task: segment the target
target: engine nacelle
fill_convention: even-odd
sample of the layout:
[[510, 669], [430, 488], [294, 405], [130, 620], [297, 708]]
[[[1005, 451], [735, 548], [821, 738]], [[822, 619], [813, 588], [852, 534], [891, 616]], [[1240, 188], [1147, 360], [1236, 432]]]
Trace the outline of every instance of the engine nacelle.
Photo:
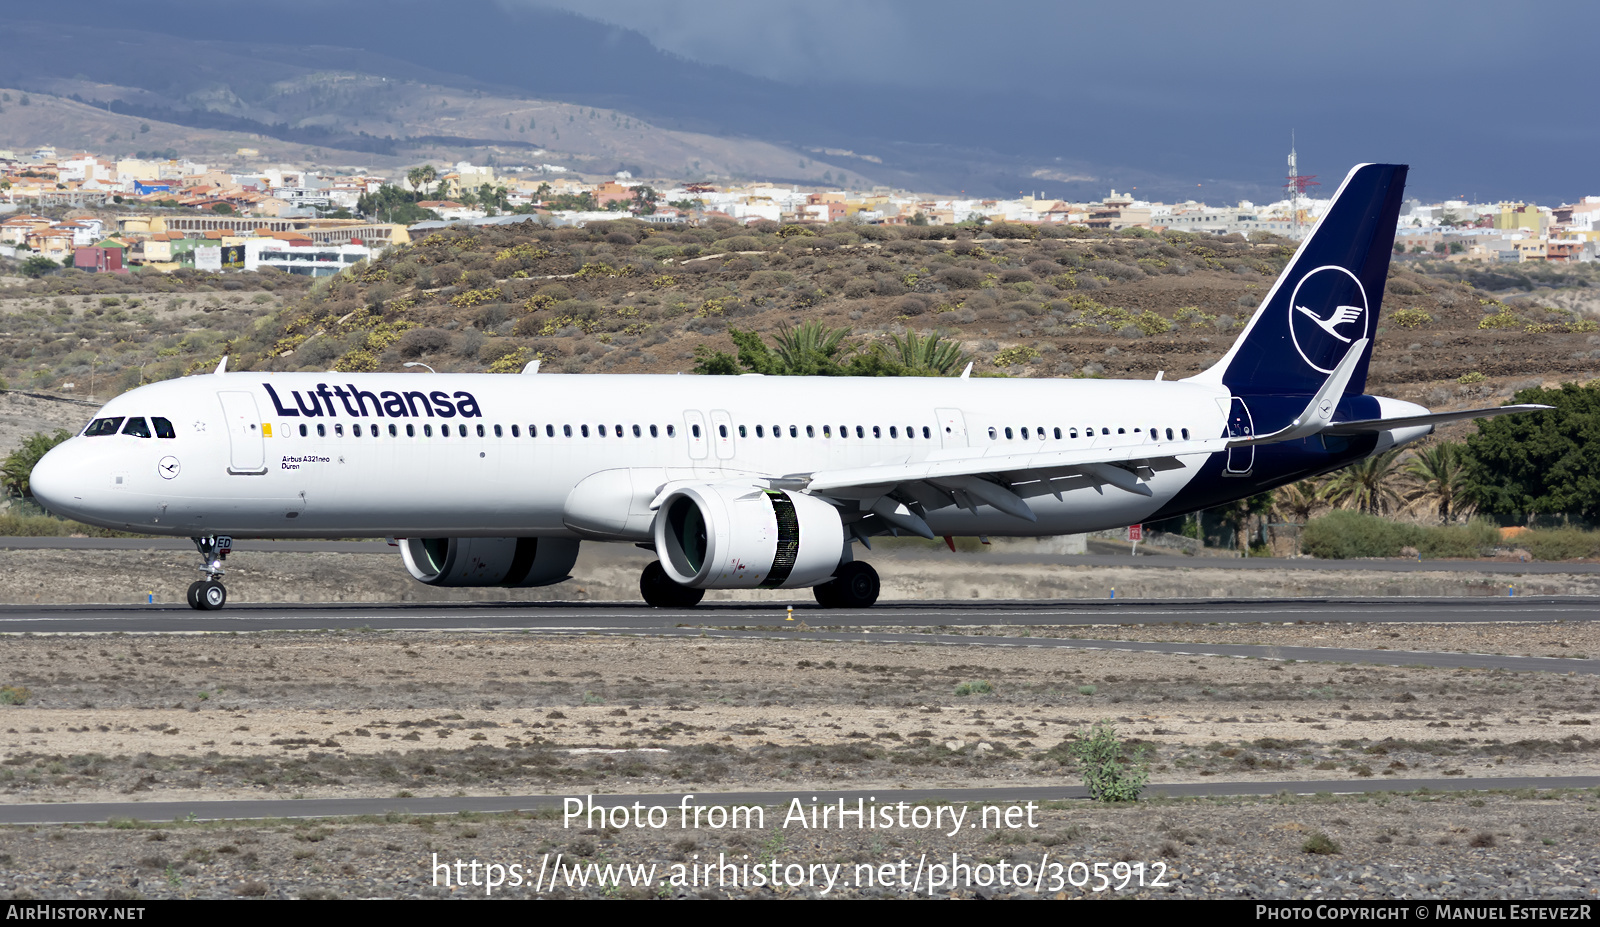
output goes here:
[[497, 586], [519, 588], [549, 585], [568, 579], [576, 560], [580, 542], [572, 539], [520, 537], [516, 538], [409, 538], [401, 541], [402, 556], [407, 569], [417, 581], [433, 586], [476, 587]]
[[690, 588], [787, 588], [811, 586], [828, 581], [840, 563], [844, 547], [844, 529], [837, 511], [832, 505], [808, 495], [733, 484], [707, 484], [682, 487], [670, 493], [658, 510], [653, 531], [658, 558], [670, 579]]

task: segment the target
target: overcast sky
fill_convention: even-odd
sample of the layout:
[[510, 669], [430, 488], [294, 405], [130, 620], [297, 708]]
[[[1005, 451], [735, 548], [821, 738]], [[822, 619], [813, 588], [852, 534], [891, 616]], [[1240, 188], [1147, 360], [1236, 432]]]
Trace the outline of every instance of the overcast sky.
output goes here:
[[[1410, 164], [1409, 192], [1422, 198], [1520, 199], [1548, 205], [1599, 194], [1600, 108], [1595, 102], [1594, 49], [1600, 30], [1600, 0], [1324, 0], [1320, 3], [1162, 0], [1115, 4], [1099, 0], [528, 0], [275, 0], [272, 14], [212, 0], [152, 0], [137, 20], [127, 22], [123, 0], [80, 0], [72, 5], [31, 5], [26, 16], [54, 21], [61, 33], [132, 28], [247, 46], [260, 55], [394, 71], [425, 68], [506, 93], [614, 108], [674, 128], [762, 138], [801, 149], [844, 148], [882, 161], [828, 157], [879, 182], [934, 192], [1100, 196], [1113, 186], [1168, 200], [1272, 199], [1280, 195], [1292, 132], [1303, 173], [1317, 175], [1326, 194], [1356, 162], [1389, 161]], [[179, 57], [174, 62], [180, 84], [246, 78]], [[54, 53], [26, 69], [88, 70], [96, 63]], [[96, 78], [116, 83], [132, 79], [130, 66]]]
[[962, 108], [981, 98], [1027, 130], [994, 141], [1036, 155], [1053, 152], [1072, 161], [1119, 162], [1138, 169], [1240, 180], [1281, 171], [1291, 131], [1296, 132], [1303, 170], [1335, 180], [1359, 160], [1411, 161], [1413, 187], [1433, 193], [1571, 199], [1600, 190], [1594, 167], [1600, 146], [1600, 114], [1593, 71], [1593, 43], [1600, 34], [1600, 2], [1576, 0], [1529, 4], [1469, 1], [1354, 0], [1312, 4], [1147, 0], [1126, 4], [1022, 0], [999, 4], [923, 0], [498, 0], [565, 10], [640, 32], [663, 51], [793, 85], [831, 90], [845, 84], [861, 94], [892, 93], [895, 100], [952, 93]]

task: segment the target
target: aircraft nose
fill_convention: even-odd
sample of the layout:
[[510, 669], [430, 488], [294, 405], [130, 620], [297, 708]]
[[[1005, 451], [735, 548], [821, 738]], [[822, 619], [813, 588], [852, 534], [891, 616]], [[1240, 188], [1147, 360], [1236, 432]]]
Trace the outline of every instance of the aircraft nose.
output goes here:
[[47, 509], [57, 515], [70, 516], [74, 508], [74, 493], [81, 497], [83, 484], [80, 478], [80, 468], [68, 448], [69, 442], [51, 450], [34, 465], [29, 478], [29, 489], [34, 498]]

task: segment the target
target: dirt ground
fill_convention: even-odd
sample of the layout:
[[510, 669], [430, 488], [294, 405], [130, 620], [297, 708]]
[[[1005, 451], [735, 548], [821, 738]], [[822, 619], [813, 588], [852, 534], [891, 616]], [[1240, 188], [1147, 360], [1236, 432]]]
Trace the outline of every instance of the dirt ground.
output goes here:
[[[1070, 750], [1092, 723], [1110, 721], [1151, 776], [1146, 801], [1126, 810], [1077, 803], [1041, 808], [1033, 826], [988, 826], [946, 834], [900, 825], [873, 830], [779, 826], [786, 809], [769, 809], [764, 826], [721, 830], [574, 825], [550, 814], [152, 825], [0, 829], [0, 891], [16, 897], [482, 897], [484, 889], [439, 883], [437, 859], [518, 862], [531, 871], [560, 853], [569, 865], [624, 863], [682, 867], [722, 859], [857, 867], [928, 859], [1048, 867], [1049, 860], [1147, 864], [1138, 880], [1154, 881], [1157, 862], [1170, 879], [1106, 894], [1169, 897], [1594, 897], [1597, 792], [1173, 801], [1160, 799], [1164, 782], [1345, 779], [1353, 786], [1394, 778], [1594, 774], [1600, 683], [1590, 676], [1262, 661], [1150, 654], [885, 644], [679, 638], [358, 632], [317, 634], [27, 636], [6, 641], [0, 684], [27, 689], [24, 704], [0, 706], [0, 802], [533, 794], [710, 794], [728, 790], [1018, 786], [1078, 782], [1081, 771]], [[1376, 635], [1389, 646], [1534, 654], [1593, 652], [1600, 635], [1583, 625], [1391, 628], [1238, 625], [1100, 629], [1111, 637], [1323, 644]], [[905, 897], [930, 893], [903, 885], [847, 888], [674, 885], [666, 875], [644, 886], [563, 887], [539, 892], [585, 897]], [[1082, 881], [1045, 887], [946, 886], [936, 897], [1096, 896]], [[526, 883], [500, 897], [530, 897]]]
[[[881, 574], [884, 601], [983, 601], [993, 599], [1086, 599], [1127, 598], [1302, 596], [1505, 596], [1513, 585], [1518, 595], [1591, 595], [1600, 593], [1600, 574], [1287, 569], [1277, 570], [1233, 570], [1196, 565], [1170, 569], [992, 562], [982, 553], [937, 554], [888, 550], [874, 553], [869, 560]], [[571, 581], [522, 591], [493, 588], [433, 588], [411, 580], [397, 549], [374, 541], [372, 554], [236, 552], [227, 562], [226, 580], [231, 603], [279, 602], [639, 601], [638, 576], [653, 556], [627, 545], [584, 543]], [[56, 550], [0, 550], [0, 603], [30, 604], [135, 603], [182, 603], [188, 584], [199, 578], [199, 555], [181, 550], [114, 551]], [[810, 590], [712, 590], [707, 602], [812, 603]]]

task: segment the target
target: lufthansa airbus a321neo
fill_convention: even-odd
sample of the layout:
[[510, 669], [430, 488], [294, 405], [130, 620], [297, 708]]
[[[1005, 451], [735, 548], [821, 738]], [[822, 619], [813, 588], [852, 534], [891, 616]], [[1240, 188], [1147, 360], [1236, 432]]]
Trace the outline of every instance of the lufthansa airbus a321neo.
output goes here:
[[878, 574], [854, 555], [854, 544], [882, 534], [1040, 536], [1113, 528], [1201, 510], [1338, 468], [1426, 435], [1439, 423], [1541, 407], [1519, 406], [1440, 414], [1364, 391], [1407, 168], [1370, 163], [1355, 167], [1226, 356], [1205, 372], [1181, 381], [925, 378], [871, 379], [612, 375], [346, 374], [225, 372], [146, 385], [109, 401], [81, 433], [52, 450], [32, 471], [32, 492], [55, 514], [119, 530], [193, 537], [206, 577], [189, 587], [192, 607], [215, 610], [227, 601], [220, 577], [233, 538], [393, 536], [412, 577], [435, 586], [539, 586], [566, 580], [584, 540], [637, 543], [658, 554], [639, 581], [644, 600], [659, 607], [693, 607], [708, 589], [810, 587], [824, 607], [867, 607], [879, 597]]

